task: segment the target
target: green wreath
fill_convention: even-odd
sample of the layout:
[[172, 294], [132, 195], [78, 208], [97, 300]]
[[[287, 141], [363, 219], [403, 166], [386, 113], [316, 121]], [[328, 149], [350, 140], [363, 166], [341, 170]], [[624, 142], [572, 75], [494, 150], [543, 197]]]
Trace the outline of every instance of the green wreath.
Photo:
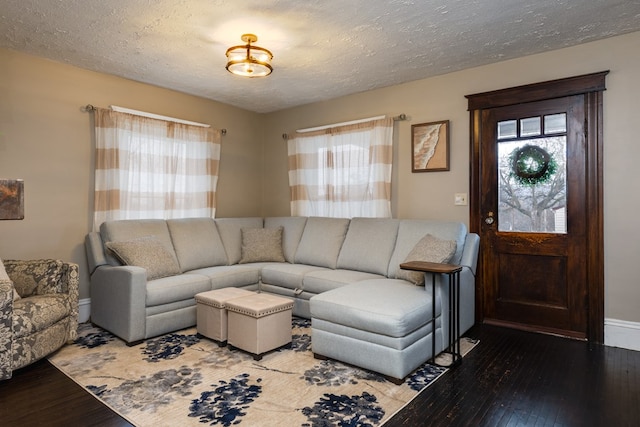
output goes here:
[[557, 163], [553, 157], [545, 150], [538, 146], [530, 145], [526, 145], [516, 149], [510, 154], [511, 164], [511, 169], [510, 176], [514, 178], [519, 184], [531, 186], [548, 182], [557, 170]]

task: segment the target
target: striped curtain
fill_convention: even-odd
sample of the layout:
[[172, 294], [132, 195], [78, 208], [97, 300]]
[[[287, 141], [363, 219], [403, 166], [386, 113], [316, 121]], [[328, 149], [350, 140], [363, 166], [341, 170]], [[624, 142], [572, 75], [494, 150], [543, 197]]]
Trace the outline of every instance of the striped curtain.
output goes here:
[[391, 185], [393, 126], [393, 119], [389, 118], [304, 133], [292, 133], [296, 136], [288, 140], [288, 157], [291, 204], [291, 215], [296, 216], [321, 216], [351, 218], [356, 217], [391, 217]]
[[220, 131], [209, 128], [172, 122], [104, 109], [96, 109], [94, 114], [96, 144], [95, 171], [94, 231], [106, 220], [154, 218], [163, 219], [206, 216], [215, 217], [215, 205], [220, 155]]

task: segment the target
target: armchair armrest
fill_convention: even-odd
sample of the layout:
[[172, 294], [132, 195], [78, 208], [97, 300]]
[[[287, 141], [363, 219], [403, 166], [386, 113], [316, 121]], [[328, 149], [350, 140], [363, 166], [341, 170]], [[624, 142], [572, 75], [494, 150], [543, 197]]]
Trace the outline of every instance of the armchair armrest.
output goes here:
[[79, 270], [77, 264], [73, 263], [64, 262], [62, 266], [60, 278], [60, 288], [62, 292], [67, 294], [67, 302], [69, 306], [70, 314], [68, 340], [74, 340], [77, 338], [79, 303]]
[[13, 284], [9, 281], [0, 281], [0, 380], [4, 379], [11, 378], [12, 374], [12, 353], [13, 335], [12, 330], [13, 308]]

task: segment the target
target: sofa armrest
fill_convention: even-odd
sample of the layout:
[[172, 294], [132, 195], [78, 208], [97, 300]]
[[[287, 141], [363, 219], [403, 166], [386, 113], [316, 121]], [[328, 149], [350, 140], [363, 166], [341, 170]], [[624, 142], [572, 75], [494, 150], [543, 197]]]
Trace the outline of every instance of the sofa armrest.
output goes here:
[[89, 232], [85, 238], [85, 246], [89, 271], [90, 276], [98, 266], [109, 264], [105, 253], [101, 235], [97, 232]]
[[479, 235], [475, 233], [468, 233], [465, 240], [465, 243], [461, 261], [460, 264], [469, 268], [471, 273], [475, 276], [477, 267], [479, 248]]
[[12, 353], [13, 335], [12, 330], [13, 308], [13, 284], [9, 281], [0, 281], [0, 380], [11, 378], [12, 374]]
[[90, 290], [91, 302], [91, 322], [104, 328], [113, 333], [127, 342], [131, 343], [145, 339], [146, 323], [146, 294], [147, 274], [145, 268], [134, 266], [117, 266], [103, 265], [97, 267], [91, 276]]

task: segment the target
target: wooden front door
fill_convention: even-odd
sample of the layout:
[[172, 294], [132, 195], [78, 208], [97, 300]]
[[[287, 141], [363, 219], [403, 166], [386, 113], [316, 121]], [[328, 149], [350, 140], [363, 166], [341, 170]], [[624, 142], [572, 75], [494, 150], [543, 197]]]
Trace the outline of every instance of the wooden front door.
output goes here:
[[[520, 98], [523, 102], [490, 105], [486, 108], [472, 109], [472, 138], [474, 158], [472, 164], [471, 229], [479, 233], [481, 238], [479, 309], [484, 322], [504, 325], [601, 342], [603, 338], [602, 293], [602, 242], [600, 182], [600, 163], [598, 144], [589, 139], [589, 130], [602, 131], [590, 121], [595, 120], [590, 93], [569, 92], [557, 97], [550, 93], [542, 97], [539, 85], [534, 85], [533, 96]], [[527, 87], [515, 88], [523, 94]]]

